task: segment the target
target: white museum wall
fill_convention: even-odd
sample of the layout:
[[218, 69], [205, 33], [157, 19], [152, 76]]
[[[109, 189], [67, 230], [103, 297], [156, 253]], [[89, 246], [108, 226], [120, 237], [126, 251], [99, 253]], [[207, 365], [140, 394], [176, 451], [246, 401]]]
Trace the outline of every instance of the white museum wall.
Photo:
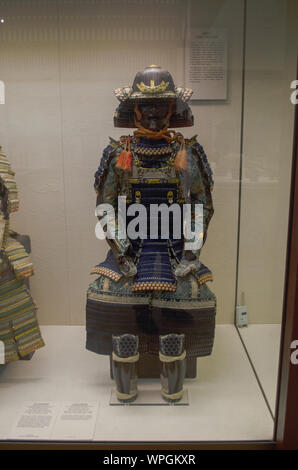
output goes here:
[[[0, 105], [0, 142], [16, 173], [21, 201], [19, 213], [12, 216], [12, 228], [31, 235], [32, 257], [36, 273], [31, 282], [33, 295], [39, 306], [39, 323], [80, 325], [85, 323], [85, 293], [91, 278], [88, 273], [93, 266], [105, 258], [106, 244], [95, 239], [95, 194], [93, 188], [93, 175], [99, 163], [102, 150], [108, 144], [108, 136], [118, 137], [127, 131], [114, 129], [112, 119], [117, 102], [112, 89], [131, 83], [137, 71], [154, 62], [170, 70], [177, 84], [184, 82], [184, 31], [187, 1], [179, 0], [98, 0], [53, 2], [49, 0], [1, 1], [1, 14], [6, 22], [0, 26], [1, 49], [0, 56], [0, 79], [6, 84], [6, 105]], [[198, 0], [190, 3], [191, 25], [224, 27], [228, 29], [229, 45], [228, 55], [229, 65], [228, 98], [226, 102], [194, 102], [192, 106], [195, 120], [195, 128], [184, 130], [187, 137], [197, 133], [215, 171], [215, 186], [214, 195], [215, 213], [201, 258], [213, 271], [215, 280], [211, 286], [218, 298], [218, 323], [233, 323], [236, 277], [239, 173], [241, 126], [243, 23], [243, 2], [238, 0]], [[251, 117], [251, 125], [245, 137], [245, 160], [254, 168], [253, 161], [259, 157], [253, 146], [255, 132], [266, 162], [271, 161], [271, 147], [266, 147], [271, 132], [268, 126], [265, 140], [262, 126], [253, 127], [255, 117]], [[280, 182], [277, 190], [269, 188], [270, 194], [266, 208], [270, 206], [271, 192], [280, 212], [287, 206], [289, 167], [282, 167], [282, 157], [274, 145], [275, 170]], [[263, 291], [255, 288], [254, 280], [242, 268], [239, 286], [245, 285], [248, 300], [252, 310], [263, 301]], [[280, 309], [274, 296], [266, 295], [266, 322], [274, 322]], [[283, 226], [280, 230], [279, 248], [273, 252], [282, 260], [287, 218], [283, 212]], [[277, 223], [273, 216], [263, 222], [260, 233], [270, 233]], [[292, 145], [287, 140], [290, 135], [285, 124], [277, 144]], [[272, 264], [267, 264], [271, 253], [267, 250], [264, 264], [265, 274], [272, 275]], [[268, 119], [273, 116], [260, 103], [257, 109]], [[246, 98], [246, 116], [257, 103], [250, 103], [249, 93]], [[279, 287], [283, 276], [278, 271], [277, 278], [267, 282]], [[241, 239], [243, 246], [252, 250], [250, 237]], [[283, 119], [290, 123], [290, 109], [285, 109]], [[255, 269], [250, 251], [246, 248], [251, 268]], [[248, 194], [245, 200], [248, 205], [255, 200]], [[276, 83], [272, 79], [268, 86], [275, 91]], [[266, 30], [263, 36], [272, 35], [274, 31]], [[242, 257], [239, 266], [247, 266]], [[285, 162], [290, 160], [285, 149]]]

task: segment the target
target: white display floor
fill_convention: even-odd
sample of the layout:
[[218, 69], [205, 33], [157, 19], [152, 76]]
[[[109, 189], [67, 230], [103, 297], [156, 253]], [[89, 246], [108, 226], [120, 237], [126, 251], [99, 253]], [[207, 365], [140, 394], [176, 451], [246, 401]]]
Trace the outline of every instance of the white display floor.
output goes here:
[[[109, 375], [109, 359], [85, 350], [85, 334], [84, 327], [74, 326], [52, 326], [42, 327], [42, 332], [47, 346], [36, 352], [31, 361], [21, 361], [12, 363], [0, 368], [0, 439], [9, 439], [12, 427], [25, 401], [80, 402], [98, 402], [99, 406], [93, 441], [198, 441], [271, 440], [273, 432], [273, 421], [243, 347], [236, 329], [233, 325], [217, 325], [213, 356], [198, 359], [198, 379], [186, 380], [189, 397], [189, 406], [109, 406], [113, 383]], [[159, 380], [139, 380], [139, 388], [157, 390], [159, 386]]]
[[239, 330], [243, 339], [250, 357], [252, 361], [263, 388], [273, 415], [275, 412], [276, 396], [280, 348], [281, 324], [253, 324]]

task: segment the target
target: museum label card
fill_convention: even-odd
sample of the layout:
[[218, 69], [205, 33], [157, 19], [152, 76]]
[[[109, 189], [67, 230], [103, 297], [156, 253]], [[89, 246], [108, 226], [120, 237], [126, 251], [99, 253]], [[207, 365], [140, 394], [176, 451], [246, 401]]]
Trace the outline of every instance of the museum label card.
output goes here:
[[23, 404], [14, 426], [10, 434], [10, 439], [19, 440], [49, 440], [52, 434], [53, 427], [60, 407], [60, 404], [56, 402], [30, 402], [28, 401]]
[[62, 405], [55, 424], [52, 435], [52, 439], [57, 440], [92, 440], [94, 435], [95, 428], [98, 411], [98, 402], [64, 402]]
[[186, 87], [193, 89], [192, 100], [223, 100], [227, 99], [227, 30], [220, 28], [189, 28], [186, 33], [185, 50], [185, 79]]

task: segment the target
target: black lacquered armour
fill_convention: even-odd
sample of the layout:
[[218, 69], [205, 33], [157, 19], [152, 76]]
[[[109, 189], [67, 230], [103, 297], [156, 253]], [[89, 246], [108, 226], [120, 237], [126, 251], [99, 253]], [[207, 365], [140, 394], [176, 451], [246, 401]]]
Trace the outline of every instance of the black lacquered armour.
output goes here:
[[114, 92], [121, 103], [116, 110], [114, 117], [114, 127], [135, 128], [134, 108], [136, 102], [142, 102], [150, 100], [171, 100], [173, 107], [169, 123], [169, 127], [173, 128], [193, 126], [193, 116], [190, 108], [187, 102], [190, 98], [192, 94], [192, 90], [179, 86], [175, 86], [172, 76], [168, 71], [156, 65], [151, 65], [136, 74], [132, 87], [117, 88]]
[[184, 347], [184, 334], [167, 334], [169, 335], [160, 336], [160, 352], [166, 356], [179, 356], [183, 353]]
[[115, 354], [119, 357], [123, 358], [127, 358], [136, 355], [138, 350], [138, 337], [134, 335], [130, 334], [125, 334], [119, 336], [113, 335], [112, 338], [113, 350]]

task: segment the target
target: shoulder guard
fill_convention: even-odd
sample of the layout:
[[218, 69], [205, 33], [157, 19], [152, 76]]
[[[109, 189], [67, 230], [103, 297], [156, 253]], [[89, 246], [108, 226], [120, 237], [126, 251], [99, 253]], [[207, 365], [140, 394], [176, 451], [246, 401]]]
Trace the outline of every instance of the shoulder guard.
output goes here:
[[4, 198], [6, 193], [7, 195], [6, 200], [7, 209], [8, 213], [14, 212], [18, 210], [19, 206], [19, 202], [16, 182], [15, 179], [15, 172], [11, 168], [11, 166], [7, 157], [1, 150], [1, 145], [0, 147], [0, 198]]
[[7, 242], [4, 252], [9, 264], [15, 275], [17, 279], [22, 279], [33, 275], [34, 271], [32, 262], [30, 261], [29, 256], [26, 250], [22, 244], [13, 237], [9, 236]]
[[185, 143], [192, 148], [195, 154], [198, 158], [198, 162], [200, 167], [203, 171], [204, 179], [206, 179], [211, 191], [213, 190], [214, 182], [213, 177], [213, 173], [207, 158], [207, 156], [203, 148], [197, 140], [197, 136], [196, 135], [190, 139], [186, 139]]
[[103, 154], [101, 159], [100, 164], [95, 174], [94, 175], [95, 178], [94, 187], [97, 192], [99, 192], [103, 185], [106, 178], [108, 168], [111, 160], [115, 155], [117, 151], [117, 149], [121, 148], [121, 144], [120, 141], [117, 141], [111, 138], [110, 137], [110, 142], [108, 146], [103, 150]]
[[202, 176], [205, 188], [205, 195], [206, 199], [205, 206], [206, 211], [204, 224], [205, 226], [205, 230], [203, 243], [205, 243], [209, 224], [214, 212], [212, 197], [211, 193], [214, 185], [213, 174], [206, 155], [203, 148], [199, 143], [195, 136], [186, 142], [186, 145], [190, 147], [192, 152], [196, 159], [198, 167]]

